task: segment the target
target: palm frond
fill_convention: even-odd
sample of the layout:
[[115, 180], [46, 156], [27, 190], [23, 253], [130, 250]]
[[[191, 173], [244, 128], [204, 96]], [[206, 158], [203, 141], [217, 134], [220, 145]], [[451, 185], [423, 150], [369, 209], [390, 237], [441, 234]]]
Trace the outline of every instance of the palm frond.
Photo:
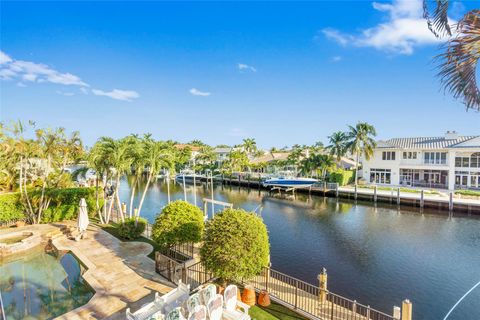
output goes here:
[[445, 52], [437, 56], [435, 60], [439, 61], [438, 67], [440, 71], [438, 74], [444, 91], [451, 93], [456, 98], [461, 98], [468, 109], [474, 109], [480, 112], [480, 93], [476, 79], [477, 64], [480, 57], [480, 10], [472, 10], [466, 14], [462, 20], [457, 25], [458, 34], [455, 37], [447, 42]]
[[[423, 0], [423, 17], [426, 19], [428, 27], [433, 34], [438, 38], [446, 35], [451, 36], [452, 34], [448, 19], [449, 0]], [[433, 14], [434, 15], [430, 14], [430, 3], [435, 3], [435, 8]]]

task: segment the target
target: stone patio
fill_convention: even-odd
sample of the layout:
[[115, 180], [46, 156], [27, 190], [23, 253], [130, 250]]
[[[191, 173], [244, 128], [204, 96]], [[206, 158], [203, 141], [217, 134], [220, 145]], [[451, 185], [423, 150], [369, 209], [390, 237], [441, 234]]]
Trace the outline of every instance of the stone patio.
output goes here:
[[135, 310], [153, 297], [155, 292], [166, 293], [176, 286], [159, 275], [155, 273], [154, 261], [146, 256], [154, 249], [150, 244], [139, 242], [123, 242], [106, 232], [95, 226], [89, 226], [86, 238], [77, 242], [63, 237], [56, 238], [53, 243], [58, 250], [70, 250], [88, 269], [82, 276], [95, 291], [95, 294], [87, 304], [60, 316], [55, 319], [125, 319], [125, 310], [127, 306]]

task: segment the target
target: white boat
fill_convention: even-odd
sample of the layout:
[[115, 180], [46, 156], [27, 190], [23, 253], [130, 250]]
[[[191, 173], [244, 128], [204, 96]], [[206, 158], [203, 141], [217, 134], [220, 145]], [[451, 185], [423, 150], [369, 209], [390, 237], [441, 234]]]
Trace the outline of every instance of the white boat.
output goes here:
[[182, 182], [185, 181], [185, 183], [191, 184], [195, 181], [197, 184], [200, 183], [206, 179], [206, 176], [198, 174], [191, 170], [185, 170], [175, 175], [175, 180], [180, 183], [184, 183]]
[[275, 177], [277, 178], [272, 178], [264, 180], [263, 182], [263, 186], [268, 187], [275, 187], [292, 188], [296, 188], [309, 187], [318, 182], [318, 180], [310, 178], [292, 177]]

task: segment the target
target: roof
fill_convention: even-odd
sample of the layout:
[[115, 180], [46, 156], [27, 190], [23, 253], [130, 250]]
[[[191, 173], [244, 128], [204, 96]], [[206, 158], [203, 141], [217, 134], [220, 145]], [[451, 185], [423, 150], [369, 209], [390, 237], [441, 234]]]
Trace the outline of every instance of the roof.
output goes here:
[[215, 148], [214, 151], [216, 153], [227, 153], [231, 152], [232, 148], [228, 147], [218, 147], [220, 148]]
[[453, 138], [439, 137], [424, 137], [402, 138], [394, 138], [384, 141], [377, 141], [377, 148], [385, 148], [408, 149], [441, 149], [452, 148], [457, 147], [457, 145], [467, 141], [471, 140], [480, 136], [457, 136]]
[[286, 160], [288, 157], [290, 153], [291, 152], [272, 152], [274, 153], [269, 152], [265, 152], [264, 154], [258, 157], [257, 157], [250, 162], [255, 163], [260, 163], [269, 162], [277, 160]]

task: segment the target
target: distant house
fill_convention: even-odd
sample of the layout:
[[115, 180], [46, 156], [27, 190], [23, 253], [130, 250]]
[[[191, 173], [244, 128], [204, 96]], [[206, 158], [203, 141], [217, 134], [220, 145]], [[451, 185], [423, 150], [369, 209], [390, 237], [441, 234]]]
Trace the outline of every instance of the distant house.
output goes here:
[[452, 190], [459, 189], [480, 189], [480, 136], [461, 136], [454, 131], [448, 131], [444, 136], [435, 137], [396, 138], [378, 142], [373, 157], [369, 160], [363, 159], [363, 176], [369, 183], [377, 184], [437, 188]]
[[234, 149], [230, 147], [216, 147], [218, 148], [214, 148], [214, 152], [217, 156], [217, 165], [219, 166], [228, 158], [228, 154]]

